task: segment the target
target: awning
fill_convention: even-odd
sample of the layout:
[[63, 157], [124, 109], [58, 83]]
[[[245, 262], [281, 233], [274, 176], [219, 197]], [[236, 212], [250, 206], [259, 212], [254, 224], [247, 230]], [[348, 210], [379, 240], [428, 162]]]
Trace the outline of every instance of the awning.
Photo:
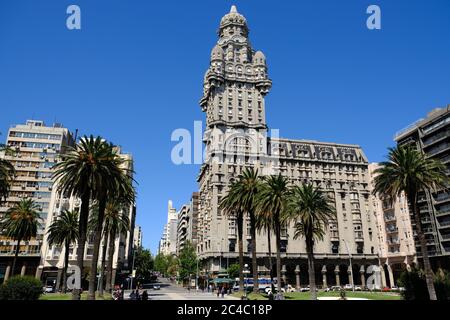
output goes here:
[[233, 279], [227, 278], [215, 278], [213, 281], [213, 283], [217, 284], [228, 283], [233, 283], [234, 281]]

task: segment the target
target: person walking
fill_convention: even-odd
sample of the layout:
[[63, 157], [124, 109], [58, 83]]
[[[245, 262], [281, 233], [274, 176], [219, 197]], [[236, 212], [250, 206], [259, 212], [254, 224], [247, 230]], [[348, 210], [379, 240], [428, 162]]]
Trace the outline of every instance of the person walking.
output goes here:
[[144, 301], [148, 300], [148, 295], [147, 290], [144, 290], [142, 294], [142, 300]]
[[219, 298], [220, 293], [221, 289], [219, 286], [217, 289], [217, 298]]
[[222, 298], [224, 298], [225, 292], [225, 287], [222, 287], [221, 294]]
[[129, 296], [130, 300], [136, 300], [136, 295], [135, 290], [132, 290], [132, 291]]
[[137, 289], [136, 292], [136, 299], [134, 300], [140, 300], [141, 298], [139, 291], [139, 289]]

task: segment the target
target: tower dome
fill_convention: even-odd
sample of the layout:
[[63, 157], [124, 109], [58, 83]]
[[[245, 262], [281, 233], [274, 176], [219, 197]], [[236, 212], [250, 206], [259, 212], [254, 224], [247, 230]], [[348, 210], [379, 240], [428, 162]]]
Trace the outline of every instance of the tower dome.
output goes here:
[[245, 17], [239, 13], [238, 14], [237, 9], [235, 5], [232, 5], [232, 6], [229, 13], [227, 14], [221, 19], [220, 26], [221, 29], [229, 25], [236, 25], [241, 26], [247, 28], [247, 22]]
[[224, 58], [224, 52], [222, 48], [218, 45], [217, 45], [212, 49], [211, 54], [211, 61], [216, 60], [223, 60]]
[[266, 60], [265, 56], [262, 51], [257, 51], [254, 56], [254, 63], [257, 65], [264, 65], [266, 64]]

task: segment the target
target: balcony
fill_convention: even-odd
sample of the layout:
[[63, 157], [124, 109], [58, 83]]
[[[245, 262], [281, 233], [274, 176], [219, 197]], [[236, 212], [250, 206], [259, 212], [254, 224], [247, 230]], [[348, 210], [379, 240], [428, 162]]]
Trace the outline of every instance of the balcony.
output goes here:
[[445, 143], [441, 145], [439, 145], [429, 150], [429, 152], [427, 154], [428, 157], [432, 157], [437, 155], [442, 152], [449, 149], [450, 148], [450, 144], [449, 143]]
[[439, 228], [450, 228], [450, 221], [442, 221], [444, 222], [439, 222]]
[[444, 234], [442, 235], [441, 236], [442, 240], [445, 241], [449, 241], [450, 239], [450, 234]]
[[437, 142], [441, 141], [448, 137], [450, 133], [450, 131], [447, 130], [423, 140], [423, 143], [425, 148], [430, 146], [436, 143]]
[[396, 221], [396, 217], [393, 215], [384, 215], [384, 218], [385, 222], [394, 222]]

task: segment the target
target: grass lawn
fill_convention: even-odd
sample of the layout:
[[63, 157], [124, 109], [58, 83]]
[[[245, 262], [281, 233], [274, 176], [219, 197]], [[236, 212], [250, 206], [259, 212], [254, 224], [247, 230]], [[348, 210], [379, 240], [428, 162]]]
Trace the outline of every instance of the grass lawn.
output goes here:
[[[347, 291], [346, 296], [350, 298], [362, 298], [372, 300], [401, 300], [401, 296], [397, 294], [393, 293], [369, 292], [355, 292]], [[285, 300], [310, 300], [310, 292], [296, 292], [294, 293], [285, 293]], [[267, 294], [260, 294], [250, 293], [247, 297], [251, 300], [268, 300]], [[318, 297], [339, 297], [341, 293], [337, 292], [318, 292]], [[238, 292], [231, 294], [235, 297], [240, 298], [242, 294]]]
[[[63, 294], [61, 293], [52, 293], [48, 294], [44, 294], [40, 296], [39, 300], [71, 300], [72, 298], [72, 294], [70, 293]], [[112, 298], [111, 294], [105, 294], [103, 299], [96, 296], [96, 300], [112, 300]], [[81, 300], [87, 300], [87, 293], [82, 293], [81, 298]]]

